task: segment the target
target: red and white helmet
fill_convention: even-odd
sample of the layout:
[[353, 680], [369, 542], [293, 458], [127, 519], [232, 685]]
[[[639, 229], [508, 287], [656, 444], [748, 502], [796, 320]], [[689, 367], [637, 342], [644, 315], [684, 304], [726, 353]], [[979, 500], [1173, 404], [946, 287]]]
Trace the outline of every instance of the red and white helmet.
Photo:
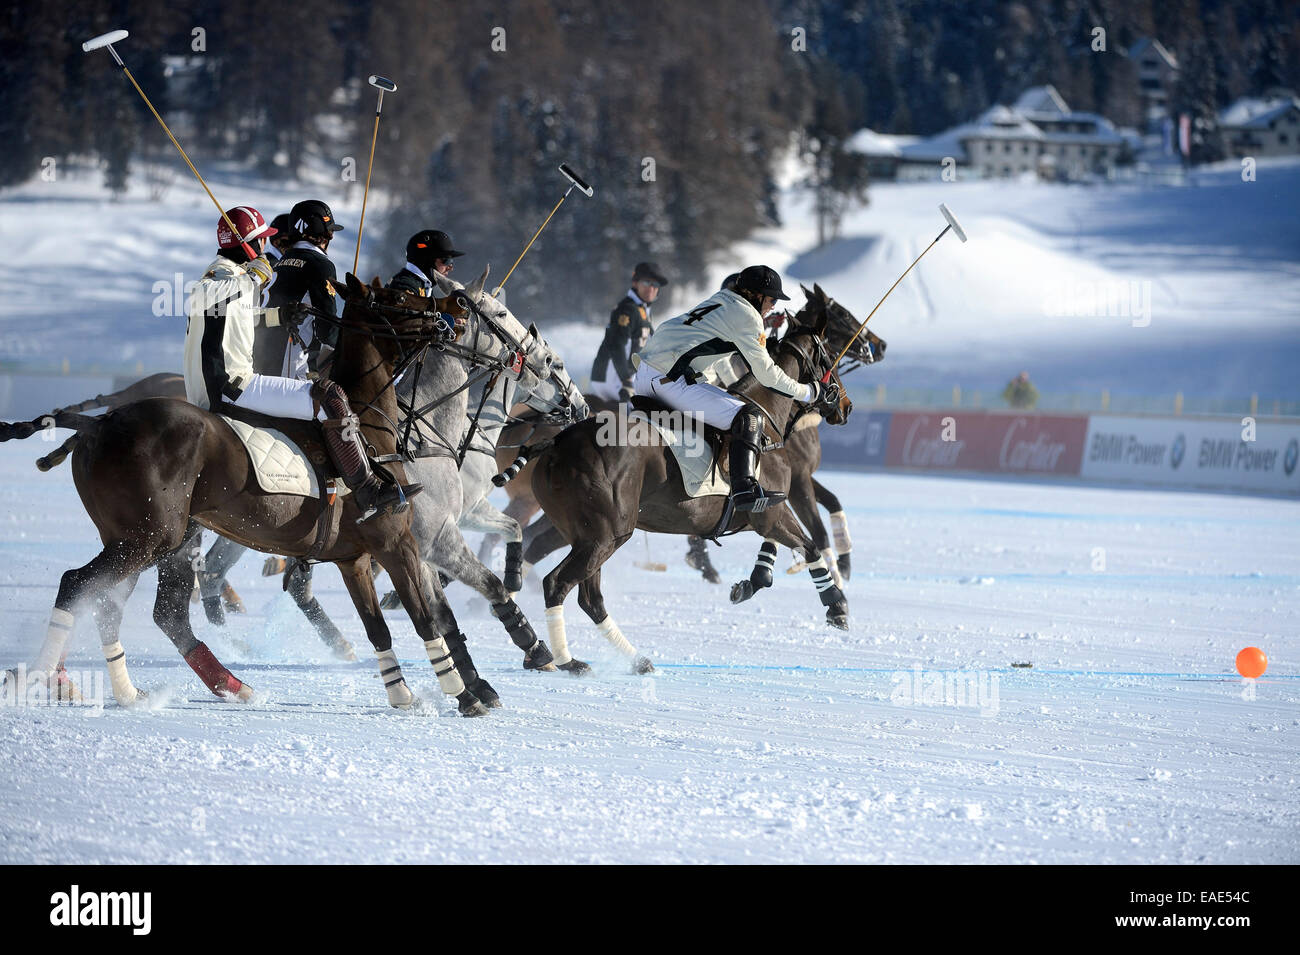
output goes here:
[[[248, 206], [240, 206], [228, 210], [223, 217], [219, 219], [217, 226], [217, 235], [219, 247], [223, 249], [238, 248], [244, 242], [259, 238], [268, 238], [276, 234], [278, 230], [270, 226], [258, 210]], [[234, 235], [226, 221], [227, 217], [241, 235]]]

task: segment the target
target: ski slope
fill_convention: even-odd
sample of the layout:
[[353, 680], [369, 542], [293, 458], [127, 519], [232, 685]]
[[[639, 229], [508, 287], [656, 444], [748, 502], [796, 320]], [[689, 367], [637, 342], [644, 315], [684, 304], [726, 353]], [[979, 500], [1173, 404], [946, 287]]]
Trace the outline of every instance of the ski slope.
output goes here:
[[[250, 611], [219, 632], [194, 608], [197, 633], [260, 694], [255, 705], [225, 704], [208, 695], [150, 621], [153, 581], [145, 579], [129, 606], [122, 634], [135, 681], [153, 694], [147, 710], [0, 706], [0, 863], [148, 863], [515, 862], [1292, 863], [1299, 862], [1300, 634], [1300, 501], [898, 476], [828, 473], [823, 476], [849, 506], [856, 570], [847, 590], [854, 621], [848, 633], [827, 628], [808, 577], [779, 574], [774, 588], [738, 608], [681, 563], [684, 540], [652, 535], [648, 547], [667, 573], [636, 570], [647, 546], [637, 535], [608, 564], [604, 585], [610, 612], [659, 669], [649, 677], [632, 676], [570, 599], [567, 615], [572, 648], [596, 667], [590, 679], [524, 672], [500, 625], [460, 587], [450, 593], [480, 667], [501, 693], [506, 707], [476, 721], [440, 714], [435, 680], [409, 622], [389, 616], [409, 682], [433, 703], [427, 716], [391, 712], [336, 570], [318, 569], [316, 593], [361, 653], [359, 663], [334, 662], [273, 579], [263, 579], [251, 557], [230, 575]], [[64, 468], [39, 476], [30, 462], [47, 448], [36, 438], [0, 447], [0, 665], [13, 666], [35, 653], [61, 572], [91, 557], [96, 537]], [[918, 666], [923, 675], [973, 671], [984, 690], [972, 706], [906, 698]], [[747, 575], [758, 540], [740, 536], [713, 553], [725, 582]], [[69, 668], [104, 673], [96, 635], [83, 625], [70, 643]], [[1231, 673], [1236, 651], [1261, 645], [1272, 663], [1253, 688]], [[540, 596], [530, 587], [519, 600], [536, 627], [544, 626]]]

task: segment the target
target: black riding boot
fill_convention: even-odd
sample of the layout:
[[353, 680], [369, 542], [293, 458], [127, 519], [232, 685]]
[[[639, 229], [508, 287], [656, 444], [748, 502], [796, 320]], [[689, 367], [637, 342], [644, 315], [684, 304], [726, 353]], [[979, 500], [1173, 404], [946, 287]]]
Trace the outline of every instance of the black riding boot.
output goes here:
[[423, 490], [420, 484], [399, 485], [395, 482], [383, 481], [373, 473], [361, 437], [357, 418], [352, 412], [345, 393], [339, 385], [322, 378], [313, 385], [312, 395], [326, 412], [327, 418], [322, 424], [327, 451], [344, 482], [352, 493], [361, 515], [359, 522], [383, 513], [400, 513], [407, 508], [407, 499]]
[[729, 468], [733, 503], [736, 511], [762, 512], [783, 502], [787, 495], [780, 492], [766, 492], [759, 484], [755, 476], [762, 438], [763, 420], [759, 411], [747, 407], [739, 413], [732, 423], [729, 457]]

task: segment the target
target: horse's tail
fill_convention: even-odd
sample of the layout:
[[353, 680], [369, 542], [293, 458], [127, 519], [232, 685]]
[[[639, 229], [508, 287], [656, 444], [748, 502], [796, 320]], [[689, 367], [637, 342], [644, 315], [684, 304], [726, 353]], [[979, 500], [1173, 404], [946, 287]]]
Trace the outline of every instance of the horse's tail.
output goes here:
[[163, 372], [148, 376], [118, 391], [107, 394], [99, 394], [76, 404], [56, 409], [51, 414], [82, 412], [99, 408], [115, 409], [125, 404], [151, 397], [185, 397], [183, 376], [176, 373]]
[[59, 411], [40, 416], [29, 421], [12, 423], [0, 421], [0, 442], [17, 439], [25, 439], [39, 432], [51, 433], [55, 428], [71, 428], [80, 434], [97, 427], [102, 420], [100, 416], [87, 415], [64, 411]]
[[529, 460], [547, 450], [554, 445], [555, 441], [552, 437], [532, 445], [522, 446], [518, 455], [511, 465], [502, 472], [491, 479], [496, 487], [502, 487], [519, 474]]

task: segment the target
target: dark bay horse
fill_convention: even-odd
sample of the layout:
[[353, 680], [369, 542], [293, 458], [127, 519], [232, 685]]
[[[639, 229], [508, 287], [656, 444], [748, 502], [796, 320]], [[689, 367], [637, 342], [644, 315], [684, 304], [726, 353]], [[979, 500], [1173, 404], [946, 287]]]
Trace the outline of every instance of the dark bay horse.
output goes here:
[[[785, 455], [791, 469], [788, 504], [807, 530], [831, 570], [837, 586], [849, 578], [851, 541], [839, 499], [813, 477], [821, 462], [820, 415], [804, 411], [785, 440]], [[859, 323], [850, 312], [816, 285], [811, 289], [801, 287], [807, 299], [803, 308], [788, 321], [790, 329], [815, 323], [822, 314], [826, 315], [825, 342], [835, 355], [849, 343]], [[531, 477], [539, 459], [532, 458], [505, 487], [511, 499], [504, 512], [524, 524], [543, 508], [533, 493]], [[503, 471], [515, 460], [521, 446], [539, 443], [557, 434], [561, 429], [517, 424], [503, 434], [496, 460]], [[565, 542], [544, 516], [532, 525], [526, 539], [525, 568], [531, 567]], [[847, 370], [882, 359], [887, 343], [865, 328], [844, 356]], [[776, 544], [760, 551], [760, 562], [767, 568], [753, 577], [756, 583], [765, 577], [769, 586]], [[819, 505], [831, 512], [835, 549], [831, 550], [832, 538], [820, 517]], [[709, 580], [710, 563], [698, 568]]]
[[[598, 436], [603, 425], [600, 415], [562, 431], [539, 455], [532, 480], [532, 490], [558, 533], [570, 544], [570, 551], [543, 581], [548, 629], [557, 665], [570, 659], [563, 616], [563, 602], [574, 586], [579, 588], [579, 605], [616, 649], [632, 659], [637, 673], [654, 669], [649, 660], [638, 653], [606, 611], [600, 585], [602, 564], [638, 529], [680, 535], [712, 535], [723, 517], [726, 496], [688, 497], [673, 453], [656, 442], [633, 438], [629, 424], [627, 442], [604, 441]], [[730, 530], [751, 529], [770, 541], [801, 550], [831, 625], [847, 628], [848, 602], [832, 581], [826, 563], [785, 503], [773, 509], [733, 515]], [[803, 381], [818, 379], [832, 366], [823, 338], [827, 317], [824, 309], [814, 324], [791, 330], [776, 349], [775, 361], [787, 374]], [[768, 434], [778, 443], [794, 409], [792, 398], [767, 390], [747, 375], [737, 390], [763, 408], [774, 427]], [[780, 448], [763, 454], [761, 476], [763, 487], [784, 492], [789, 486], [792, 466]], [[852, 405], [844, 395], [834, 417], [837, 424], [845, 418]]]
[[[116, 635], [122, 613], [107, 597], [112, 587], [156, 562], [160, 574], [153, 618], [214, 693], [237, 695], [245, 688], [194, 636], [189, 622], [189, 598], [193, 577], [188, 546], [202, 525], [247, 546], [277, 554], [317, 557], [337, 564], [375, 650], [390, 704], [401, 709], [419, 705], [401, 673], [373, 583], [370, 554], [387, 570], [434, 667], [442, 691], [455, 699], [462, 715], [477, 716], [488, 712], [478, 694], [493, 700], [496, 693], [475, 673], [464, 640], [435, 580], [426, 591], [409, 511], [382, 514], [362, 523], [351, 495], [340, 497], [341, 512], [318, 541], [321, 499], [261, 492], [242, 442], [219, 416], [177, 399], [157, 398], [130, 404], [97, 418], [68, 412], [55, 416], [55, 426], [74, 428], [80, 437], [71, 456], [74, 481], [85, 508], [99, 531], [104, 549], [86, 565], [63, 574], [44, 644], [31, 672], [53, 676], [80, 607], [93, 600], [115, 697], [124, 706], [137, 700]], [[431, 344], [434, 315], [423, 300], [412, 308], [400, 292], [364, 285], [349, 274], [331, 377], [348, 392], [373, 458], [397, 454], [395, 423], [399, 414], [392, 383], [395, 366], [404, 367]], [[0, 425], [0, 441], [27, 437], [47, 424], [41, 420]], [[437, 301], [437, 307], [461, 318], [468, 314], [469, 301], [454, 297]], [[316, 425], [275, 419], [275, 424], [292, 437]], [[400, 463], [386, 465], [398, 481], [408, 481]]]

